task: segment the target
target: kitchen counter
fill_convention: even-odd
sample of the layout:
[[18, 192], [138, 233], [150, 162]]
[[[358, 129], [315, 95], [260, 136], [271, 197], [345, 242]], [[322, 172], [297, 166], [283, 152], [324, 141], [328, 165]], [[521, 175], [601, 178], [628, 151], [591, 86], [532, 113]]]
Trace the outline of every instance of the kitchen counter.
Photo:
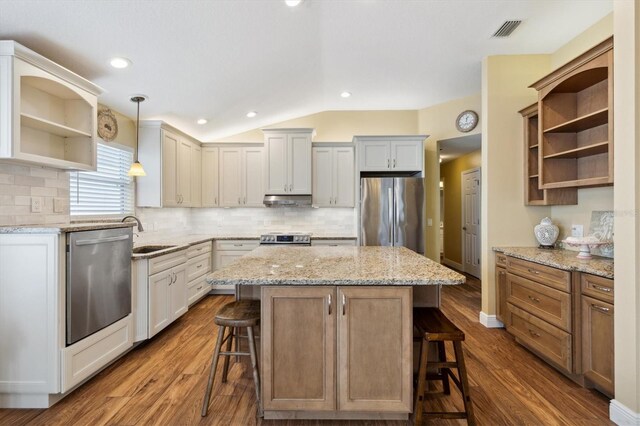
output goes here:
[[6, 226], [0, 227], [0, 234], [43, 234], [60, 233], [84, 231], [119, 228], [133, 227], [137, 224], [131, 220], [126, 222], [92, 222], [76, 223], [54, 224], [28, 225]]
[[282, 247], [262, 246], [245, 255], [240, 262], [236, 262], [211, 274], [207, 280], [210, 284], [220, 285], [388, 285], [409, 286], [432, 285], [452, 285], [465, 283], [465, 277], [404, 247], [360, 247], [354, 246], [328, 247]]
[[614, 263], [613, 259], [595, 256], [591, 259], [585, 260], [576, 258], [578, 252], [564, 249], [543, 249], [532, 247], [494, 247], [493, 250], [509, 256], [564, 270], [588, 273], [610, 279], [614, 279]]

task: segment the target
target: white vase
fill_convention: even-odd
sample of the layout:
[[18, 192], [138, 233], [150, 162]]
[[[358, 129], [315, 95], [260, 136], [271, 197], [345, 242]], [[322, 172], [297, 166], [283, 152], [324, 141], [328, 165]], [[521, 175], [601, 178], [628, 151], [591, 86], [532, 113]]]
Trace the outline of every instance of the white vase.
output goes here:
[[553, 248], [556, 241], [559, 235], [559, 228], [555, 225], [554, 225], [549, 217], [545, 217], [539, 224], [535, 226], [534, 231], [536, 238], [539, 243], [541, 248]]

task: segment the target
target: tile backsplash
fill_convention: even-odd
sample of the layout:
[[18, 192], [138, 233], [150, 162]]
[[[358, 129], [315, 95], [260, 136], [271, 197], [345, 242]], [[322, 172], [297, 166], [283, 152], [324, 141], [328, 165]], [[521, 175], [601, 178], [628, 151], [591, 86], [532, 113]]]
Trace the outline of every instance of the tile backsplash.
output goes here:
[[[0, 226], [15, 225], [29, 225], [53, 223], [69, 223], [69, 174], [65, 171], [45, 167], [5, 162], [0, 162]], [[40, 206], [40, 212], [33, 211], [31, 203], [35, 200]]]

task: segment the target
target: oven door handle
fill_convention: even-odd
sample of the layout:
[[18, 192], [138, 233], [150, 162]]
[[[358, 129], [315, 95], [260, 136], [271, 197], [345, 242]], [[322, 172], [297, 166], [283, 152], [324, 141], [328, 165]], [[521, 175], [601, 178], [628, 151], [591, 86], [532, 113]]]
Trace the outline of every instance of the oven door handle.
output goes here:
[[98, 239], [77, 240], [75, 243], [76, 246], [91, 245], [120, 241], [126, 240], [129, 239], [129, 235], [122, 235], [120, 236], [110, 237]]

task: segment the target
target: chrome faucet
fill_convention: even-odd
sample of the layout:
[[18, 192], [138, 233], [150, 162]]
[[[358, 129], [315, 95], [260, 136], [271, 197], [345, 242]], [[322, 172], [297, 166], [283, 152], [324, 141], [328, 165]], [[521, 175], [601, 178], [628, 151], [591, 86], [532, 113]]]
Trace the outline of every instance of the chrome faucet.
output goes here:
[[129, 218], [131, 218], [135, 220], [137, 224], [137, 228], [139, 232], [143, 232], [144, 230], [144, 228], [141, 222], [137, 217], [132, 215], [127, 215], [129, 216], [125, 216], [122, 220], [122, 222], [124, 222]]

